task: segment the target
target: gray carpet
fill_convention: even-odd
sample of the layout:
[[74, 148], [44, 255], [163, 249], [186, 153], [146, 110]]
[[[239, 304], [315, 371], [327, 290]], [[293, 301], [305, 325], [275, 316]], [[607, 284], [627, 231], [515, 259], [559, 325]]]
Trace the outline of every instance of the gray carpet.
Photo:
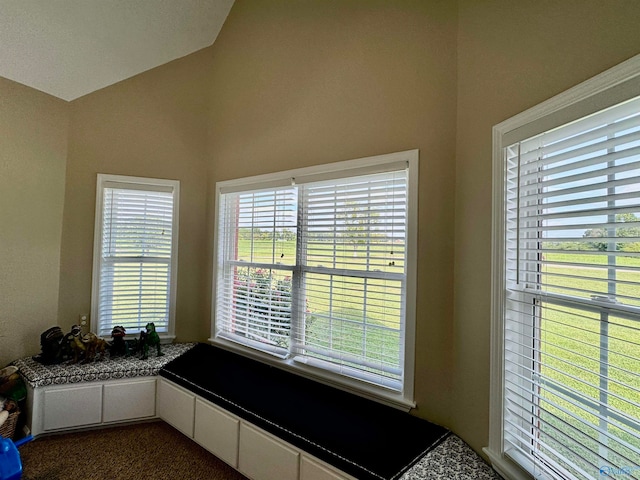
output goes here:
[[115, 427], [104, 429], [42, 437], [21, 446], [19, 450], [23, 466], [23, 480], [61, 480], [76, 479], [99, 480], [149, 479], [160, 480], [246, 480], [246, 478], [188, 438], [164, 422], [154, 422], [141, 424]]

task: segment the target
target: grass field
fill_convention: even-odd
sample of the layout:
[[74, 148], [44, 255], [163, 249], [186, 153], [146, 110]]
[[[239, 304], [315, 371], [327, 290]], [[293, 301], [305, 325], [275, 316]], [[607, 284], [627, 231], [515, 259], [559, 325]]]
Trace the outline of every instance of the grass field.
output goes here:
[[[544, 398], [540, 405], [547, 412], [542, 416], [547, 425], [542, 427], [542, 438], [560, 453], [571, 450], [583, 458], [576, 458], [576, 464], [595, 476], [594, 468], [604, 465], [632, 466], [640, 465], [640, 434], [638, 423], [640, 419], [640, 322], [615, 316], [606, 311], [600, 312], [562, 307], [543, 303], [539, 337], [541, 342], [540, 374], [562, 386], [565, 391], [543, 388], [540, 395]], [[569, 293], [568, 287], [575, 289], [570, 294], [587, 297], [586, 291], [601, 291], [604, 296], [607, 292], [607, 269], [556, 265], [547, 265], [542, 273], [544, 282], [556, 286], [548, 288], [550, 292]], [[619, 283], [615, 291], [629, 297], [624, 303], [640, 305], [640, 272], [632, 269], [640, 267], [640, 259], [635, 257], [623, 257], [617, 260], [624, 267], [617, 272], [617, 280], [628, 283]], [[583, 263], [587, 261], [597, 265], [606, 265], [607, 256], [558, 253], [546, 254], [545, 259], [552, 262]], [[585, 444], [598, 451], [600, 444], [601, 457], [595, 457], [578, 445]], [[607, 446], [620, 451], [623, 456], [604, 454]], [[585, 397], [587, 403], [568, 396], [567, 391]], [[640, 470], [628, 473], [633, 478], [640, 478]], [[600, 401], [608, 403], [609, 409], [599, 406]], [[601, 394], [601, 388], [608, 389], [609, 395]], [[595, 280], [577, 278], [587, 275]], [[602, 340], [602, 335], [608, 335], [608, 342]], [[619, 418], [628, 419], [627, 423], [620, 423]], [[563, 426], [561, 422], [566, 422], [574, 428]]]

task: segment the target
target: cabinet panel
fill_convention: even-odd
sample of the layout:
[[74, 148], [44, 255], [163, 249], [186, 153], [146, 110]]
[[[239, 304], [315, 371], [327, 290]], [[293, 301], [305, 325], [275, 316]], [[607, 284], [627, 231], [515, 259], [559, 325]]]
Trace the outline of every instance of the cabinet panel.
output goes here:
[[155, 413], [156, 382], [155, 378], [141, 380], [135, 380], [113, 383], [105, 383], [103, 391], [103, 422], [112, 422], [128, 420], [149, 417], [153, 417]]
[[300, 480], [348, 480], [354, 478], [352, 477], [344, 476], [343, 474], [315, 459], [311, 458], [306, 455], [302, 455], [300, 469]]
[[240, 432], [238, 470], [242, 473], [254, 480], [298, 480], [299, 468], [298, 461], [299, 453], [274, 437], [254, 427], [241, 422]]
[[229, 414], [210, 403], [196, 398], [195, 413], [195, 423], [194, 440], [219, 458], [235, 468], [238, 466], [238, 446], [239, 426], [240, 422], [238, 418]]
[[43, 396], [44, 408], [43, 414], [44, 418], [43, 427], [45, 431], [89, 425], [101, 423], [102, 415], [102, 384], [88, 385], [45, 390]]
[[194, 395], [179, 387], [175, 386], [164, 379], [160, 379], [158, 383], [157, 408], [158, 416], [170, 424], [189, 437], [193, 438], [194, 427], [195, 399]]

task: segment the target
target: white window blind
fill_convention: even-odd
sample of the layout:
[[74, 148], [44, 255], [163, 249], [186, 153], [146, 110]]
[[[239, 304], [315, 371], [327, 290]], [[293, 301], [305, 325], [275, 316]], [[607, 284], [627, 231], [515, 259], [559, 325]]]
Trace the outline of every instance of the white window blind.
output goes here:
[[591, 478], [619, 472], [640, 479], [640, 369], [640, 98], [636, 98], [505, 148], [505, 262], [503, 430], [504, 452], [531, 472], [543, 478]]
[[402, 383], [404, 332], [403, 326], [405, 291], [407, 180], [406, 170], [340, 180], [308, 184], [301, 187], [301, 205], [303, 222], [300, 241], [302, 281], [305, 293], [305, 327], [295, 330], [294, 343], [296, 359], [398, 390]]
[[99, 211], [97, 220], [98, 248], [97, 298], [94, 302], [94, 316], [97, 320], [97, 334], [106, 337], [110, 336], [112, 328], [117, 325], [124, 326], [128, 333], [136, 334], [145, 327], [148, 322], [153, 322], [159, 334], [171, 333], [173, 278], [172, 271], [175, 265], [177, 185], [125, 182], [100, 178], [99, 191], [102, 200], [98, 202]]
[[297, 197], [295, 188], [277, 188], [266, 190], [230, 193], [220, 196], [218, 259], [217, 323], [218, 333], [226, 338], [253, 346], [286, 357], [290, 344], [292, 297], [292, 276], [296, 255]]
[[216, 336], [267, 352], [301, 365], [315, 367], [339, 376], [353, 378], [400, 392], [403, 387], [406, 323], [407, 213], [408, 196], [406, 161], [378, 173], [362, 174], [341, 178], [340, 173], [308, 175], [290, 180], [289, 185], [250, 190], [230, 188], [228, 192], [219, 194], [217, 255], [216, 308]]

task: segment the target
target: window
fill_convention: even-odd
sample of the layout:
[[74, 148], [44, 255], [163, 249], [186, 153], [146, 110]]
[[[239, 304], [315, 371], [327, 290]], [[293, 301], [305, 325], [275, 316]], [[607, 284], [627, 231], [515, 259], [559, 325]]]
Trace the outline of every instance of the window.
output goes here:
[[417, 150], [228, 182], [218, 183], [215, 316], [214, 338], [270, 355], [268, 361], [279, 361], [296, 370], [320, 372], [329, 378], [384, 390], [392, 396], [412, 396], [413, 329], [415, 278], [415, 187], [417, 168]]
[[92, 316], [98, 336], [109, 337], [114, 326], [124, 326], [128, 333], [136, 334], [150, 322], [155, 323], [156, 330], [162, 338], [172, 338], [174, 330], [177, 259], [179, 181], [174, 181], [98, 174], [97, 186], [96, 217], [94, 248], [94, 273], [92, 293]]
[[568, 479], [623, 475], [640, 479], [640, 275], [640, 81], [640, 62], [636, 59], [613, 74], [601, 76], [548, 103], [496, 127], [497, 183], [494, 214], [494, 369], [491, 442], [487, 452], [498, 469], [509, 478], [521, 478], [513, 462], [536, 478]]

